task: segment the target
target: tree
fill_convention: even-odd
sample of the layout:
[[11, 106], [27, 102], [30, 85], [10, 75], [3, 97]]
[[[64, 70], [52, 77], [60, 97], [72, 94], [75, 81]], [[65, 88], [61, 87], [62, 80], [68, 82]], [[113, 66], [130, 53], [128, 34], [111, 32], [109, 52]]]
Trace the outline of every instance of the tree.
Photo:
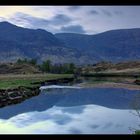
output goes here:
[[23, 63], [21, 62], [23, 61], [19, 58], [16, 63], [19, 64]]
[[16, 63], [19, 64], [28, 63], [27, 58], [21, 59], [19, 58]]
[[65, 63], [64, 65], [63, 63], [63, 67], [64, 73], [69, 74], [73, 74], [75, 72], [75, 68], [76, 68], [74, 64], [75, 63]]
[[75, 69], [75, 64], [74, 63], [70, 63], [69, 66], [69, 73], [74, 73]]
[[69, 64], [68, 63], [64, 63], [62, 67], [63, 73], [68, 74], [69, 72]]
[[24, 63], [28, 63], [28, 62], [27, 58], [25, 58], [21, 61]]
[[36, 64], [37, 66], [37, 59], [32, 59], [28, 62], [31, 64], [35, 66]]
[[45, 60], [47, 61], [44, 61], [40, 67], [42, 71], [47, 72], [53, 73], [64, 74], [74, 74], [76, 69], [76, 65], [75, 67], [74, 63], [70, 63], [58, 64], [54, 64], [52, 65], [50, 60]]
[[50, 72], [52, 73], [56, 73], [60, 74], [63, 73], [63, 69], [62, 64], [55, 64], [51, 66], [51, 68]]
[[49, 60], [47, 60], [43, 62], [41, 68], [44, 72], [50, 72], [51, 68], [51, 61]]

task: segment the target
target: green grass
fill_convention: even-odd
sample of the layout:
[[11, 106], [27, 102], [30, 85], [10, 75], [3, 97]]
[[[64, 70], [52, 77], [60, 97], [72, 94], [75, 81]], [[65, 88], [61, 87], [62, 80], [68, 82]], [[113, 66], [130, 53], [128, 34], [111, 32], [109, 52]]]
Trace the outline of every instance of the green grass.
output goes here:
[[37, 86], [37, 85], [38, 84], [34, 85], [30, 83], [45, 81], [45, 80], [58, 79], [65, 78], [69, 78], [73, 76], [72, 74], [34, 74], [30, 75], [0, 75], [0, 89], [18, 88], [16, 87], [20, 86], [26, 86], [30, 87]]

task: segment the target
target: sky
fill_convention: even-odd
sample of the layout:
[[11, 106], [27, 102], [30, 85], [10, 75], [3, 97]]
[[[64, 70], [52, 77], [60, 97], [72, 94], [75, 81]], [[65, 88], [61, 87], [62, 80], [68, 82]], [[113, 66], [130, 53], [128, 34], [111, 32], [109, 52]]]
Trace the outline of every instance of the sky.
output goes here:
[[41, 28], [39, 29], [44, 29], [54, 34], [57, 33], [67, 32], [74, 33], [91, 34], [95, 34], [103, 32], [110, 30], [118, 29], [139, 28], [140, 28], [140, 6], [0, 6], [0, 21], [7, 21], [21, 27], [36, 29]]

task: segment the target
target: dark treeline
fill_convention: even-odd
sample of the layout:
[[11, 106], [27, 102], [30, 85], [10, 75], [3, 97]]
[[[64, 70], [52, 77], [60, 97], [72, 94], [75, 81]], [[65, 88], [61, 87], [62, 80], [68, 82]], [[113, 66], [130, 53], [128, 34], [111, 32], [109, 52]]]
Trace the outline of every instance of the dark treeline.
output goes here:
[[42, 64], [38, 64], [37, 61], [37, 59], [28, 59], [24, 58], [26, 59], [18, 59], [16, 63], [18, 64], [22, 64], [27, 63], [35, 66], [39, 68], [42, 72], [51, 73], [66, 74], [72, 74], [76, 72], [77, 70], [77, 69], [74, 63], [70, 63], [58, 64], [51, 64], [53, 63], [49, 60], [43, 61]]
[[28, 60], [27, 58], [23, 59], [18, 59], [16, 63], [18, 64], [22, 64], [26, 63], [31, 64], [37, 66], [37, 59], [32, 59]]
[[67, 74], [74, 73], [76, 69], [76, 65], [75, 67], [74, 63], [70, 63], [58, 64], [52, 64], [50, 60], [47, 60], [43, 62], [41, 66], [41, 70], [44, 72], [53, 73], [62, 73], [60, 74], [64, 73]]

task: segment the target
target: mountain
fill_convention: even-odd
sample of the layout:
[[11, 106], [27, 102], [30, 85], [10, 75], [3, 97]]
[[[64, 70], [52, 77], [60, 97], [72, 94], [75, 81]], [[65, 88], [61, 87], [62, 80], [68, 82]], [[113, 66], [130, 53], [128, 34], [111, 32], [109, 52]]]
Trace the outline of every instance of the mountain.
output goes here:
[[45, 59], [50, 59], [54, 62], [58, 63], [60, 62], [69, 61], [75, 54], [76, 56], [76, 51], [72, 49], [68, 48], [66, 48], [64, 44], [60, 41], [51, 33], [41, 29], [35, 29], [37, 30], [31, 29], [29, 29], [16, 26], [8, 22], [0, 22], [0, 61], [3, 62], [15, 61], [19, 58], [36, 58], [40, 61], [47, 60]]
[[56, 37], [61, 40], [66, 44], [67, 48], [75, 48], [85, 53], [90, 57], [89, 59], [96, 56], [97, 60], [95, 58], [95, 61], [101, 61], [101, 60], [117, 62], [131, 60], [136, 60], [140, 59], [140, 28], [136, 28], [132, 29], [127, 29], [113, 30], [98, 34], [94, 35], [84, 35], [80, 34], [64, 33], [55, 34]]
[[94, 35], [79, 34], [69, 33], [65, 33], [53, 34], [45, 30], [41, 29], [31, 29], [19, 27], [8, 22], [0, 22], [0, 62], [8, 62], [15, 61], [19, 58], [36, 58], [40, 62], [45, 61], [43, 60], [50, 59], [54, 63], [60, 63], [73, 62], [77, 64], [92, 64], [96, 62], [103, 61], [108, 61], [117, 62], [131, 60], [136, 60], [140, 59], [140, 28], [129, 29], [113, 30], [98, 34]]

